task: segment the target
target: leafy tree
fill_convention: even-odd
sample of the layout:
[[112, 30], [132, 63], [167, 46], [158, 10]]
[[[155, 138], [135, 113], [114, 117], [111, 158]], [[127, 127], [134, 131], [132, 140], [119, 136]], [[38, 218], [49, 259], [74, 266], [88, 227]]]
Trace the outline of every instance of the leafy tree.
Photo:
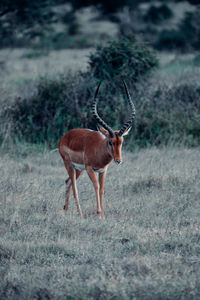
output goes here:
[[98, 80], [104, 80], [120, 82], [122, 77], [131, 79], [133, 82], [137, 82], [141, 77], [147, 73], [153, 68], [157, 66], [158, 62], [156, 57], [152, 51], [147, 47], [143, 44], [138, 42], [133, 36], [127, 36], [122, 38], [118, 41], [110, 41], [107, 45], [103, 46], [101, 45], [97, 46], [96, 52], [92, 53], [89, 60], [90, 70]]
[[[25, 0], [0, 0], [0, 32], [1, 46], [10, 45], [16, 45], [16, 41], [21, 41], [25, 43], [27, 39], [36, 37], [37, 36], [45, 38], [50, 33], [52, 33], [52, 23], [61, 22], [69, 26], [68, 34], [72, 35], [77, 32], [77, 24], [74, 13], [78, 9], [92, 5], [97, 7], [104, 14], [111, 14], [117, 11], [124, 6], [128, 6], [133, 7], [137, 5], [139, 1], [137, 0], [132, 1], [130, 0], [113, 0], [109, 1], [103, 0], [104, 1], [92, 0], [46, 0], [31, 0], [33, 1]], [[56, 10], [55, 7], [61, 4], [71, 4], [72, 10], [68, 14], [64, 15]]]
[[162, 5], [157, 7], [158, 6], [151, 5], [148, 10], [145, 16], [144, 17], [144, 21], [151, 22], [155, 24], [158, 24], [165, 20], [170, 19], [173, 15], [173, 13], [171, 9], [165, 4]]
[[44, 30], [49, 28], [50, 24], [56, 21], [56, 16], [52, 9], [52, 5], [54, 4], [53, 0], [36, 0], [32, 1], [26, 0], [1, 0], [0, 7], [0, 38], [3, 40], [7, 38], [11, 41], [13, 37], [17, 35], [21, 35], [32, 36], [41, 34], [41, 28]]
[[198, 50], [200, 49], [200, 44], [199, 40], [200, 34], [200, 10], [198, 9], [193, 12], [187, 12], [179, 25], [177, 29], [167, 30], [162, 30], [155, 44], [155, 47], [159, 50], [163, 50], [167, 49], [169, 50], [178, 49], [184, 51], [191, 51], [191, 49]]
[[200, 5], [200, 0], [188, 0], [189, 3], [193, 5]]
[[135, 7], [140, 3], [143, 1], [135, 0], [111, 0], [109, 1], [105, 0], [99, 1], [101, 0], [72, 0], [70, 1], [74, 9], [78, 9], [84, 7], [92, 5], [95, 6], [100, 9], [103, 13], [104, 14], [111, 14], [116, 12], [120, 9], [124, 7], [124, 6]]

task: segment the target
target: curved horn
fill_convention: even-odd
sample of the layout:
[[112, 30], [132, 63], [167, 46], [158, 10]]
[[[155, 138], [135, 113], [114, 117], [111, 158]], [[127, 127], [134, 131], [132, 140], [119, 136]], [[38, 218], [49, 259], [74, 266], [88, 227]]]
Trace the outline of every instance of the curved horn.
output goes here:
[[109, 132], [111, 138], [112, 138], [116, 135], [115, 134], [111, 128], [111, 127], [108, 126], [100, 117], [97, 112], [97, 105], [98, 99], [97, 97], [98, 93], [101, 83], [102, 82], [100, 82], [96, 90], [92, 106], [92, 112], [95, 119], [99, 124]]
[[126, 129], [129, 129], [134, 120], [135, 116], [135, 107], [133, 103], [130, 95], [126, 84], [124, 80], [122, 79], [125, 89], [128, 101], [131, 111], [129, 118], [124, 124], [120, 130], [118, 134], [118, 136], [122, 136]]

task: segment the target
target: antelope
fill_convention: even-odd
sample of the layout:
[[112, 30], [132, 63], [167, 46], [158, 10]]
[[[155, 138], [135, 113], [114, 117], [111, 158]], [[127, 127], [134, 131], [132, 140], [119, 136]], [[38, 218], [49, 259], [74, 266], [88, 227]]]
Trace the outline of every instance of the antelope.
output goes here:
[[[72, 129], [69, 131], [60, 139], [58, 147], [61, 156], [63, 160], [69, 176], [66, 182], [67, 187], [66, 192], [66, 199], [64, 207], [65, 212], [69, 209], [70, 192], [72, 188], [79, 215], [83, 216], [79, 201], [76, 181], [85, 169], [94, 186], [96, 195], [97, 209], [97, 214], [104, 220], [104, 184], [108, 167], [112, 160], [119, 165], [122, 161], [122, 155], [121, 150], [123, 141], [123, 137], [127, 135], [131, 129], [131, 125], [135, 117], [135, 107], [132, 101], [125, 81], [123, 81], [130, 109], [130, 115], [127, 121], [123, 125], [120, 130], [112, 130], [110, 126], [105, 123], [98, 114], [97, 109], [97, 104], [98, 100], [97, 97], [101, 83], [98, 84], [95, 94], [92, 106], [92, 111], [98, 131], [87, 129]], [[99, 173], [99, 183], [95, 174], [95, 173]]]

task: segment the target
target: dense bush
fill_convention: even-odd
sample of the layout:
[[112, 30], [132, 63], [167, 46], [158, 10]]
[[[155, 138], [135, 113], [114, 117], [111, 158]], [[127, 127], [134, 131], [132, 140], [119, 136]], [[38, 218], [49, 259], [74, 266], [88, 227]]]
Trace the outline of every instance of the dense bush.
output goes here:
[[150, 22], [156, 24], [160, 24], [161, 22], [170, 18], [173, 16], [173, 12], [172, 11], [166, 4], [161, 4], [163, 5], [156, 7], [158, 6], [151, 5], [146, 13], [144, 17], [144, 21], [146, 22]]
[[[55, 144], [59, 137], [68, 129], [80, 126], [86, 126], [84, 119], [90, 120], [87, 116], [88, 106], [86, 99], [90, 99], [90, 89], [85, 86], [85, 83], [81, 77], [75, 77], [71, 76], [67, 77], [61, 76], [58, 79], [53, 79], [41, 78], [38, 84], [36, 93], [31, 97], [27, 99], [18, 99], [5, 113], [13, 123], [12, 133], [15, 138], [21, 139], [25, 139], [26, 141], [34, 143], [45, 142], [50, 145]], [[82, 101], [80, 106], [78, 101]]]
[[170, 30], [163, 30], [158, 36], [157, 40], [156, 40], [154, 45], [156, 49], [161, 50], [175, 50], [180, 49], [178, 50], [183, 50], [185, 49], [187, 45], [187, 41], [184, 35], [183, 35], [179, 32], [176, 30], [172, 29]]
[[121, 38], [119, 41], [111, 41], [108, 45], [104, 46], [98, 46], [96, 52], [90, 55], [89, 65], [92, 72], [97, 79], [103, 80], [103, 79], [111, 81], [113, 80], [117, 81], [121, 80], [121, 77], [128, 78], [135, 82], [139, 80], [142, 76], [149, 72], [153, 67], [157, 66], [158, 62], [155, 56], [151, 50], [144, 45], [137, 42], [133, 36]]
[[135, 83], [143, 76], [149, 72], [153, 67], [157, 65], [157, 59], [147, 47], [137, 43], [135, 40], [125, 38], [118, 41], [110, 42], [108, 46], [98, 47], [95, 53], [91, 54], [90, 58], [89, 69], [84, 73], [79, 73], [74, 76], [70, 75], [60, 77], [56, 79], [50, 79], [44, 78], [39, 81], [36, 94], [27, 99], [18, 99], [13, 106], [2, 114], [8, 115], [13, 125], [13, 136], [18, 138], [25, 139], [30, 142], [46, 142], [50, 145], [55, 144], [63, 133], [68, 130], [75, 127], [92, 127], [91, 105], [93, 96], [97, 85], [99, 81], [104, 79], [104, 83], [102, 84], [100, 93], [102, 98], [99, 104], [99, 110], [105, 118], [108, 118], [110, 126], [121, 126], [125, 119], [127, 108], [123, 98], [118, 95], [122, 92], [120, 86], [122, 87], [122, 77], [130, 82]]
[[[61, 77], [53, 79], [42, 78], [39, 82], [36, 94], [27, 99], [19, 99], [10, 107], [3, 110], [2, 115], [6, 116], [12, 126], [11, 135], [16, 139], [24, 139], [29, 142], [34, 143], [47, 143], [49, 146], [56, 145], [59, 139], [67, 130], [79, 127], [96, 129], [96, 124], [93, 123], [91, 111], [92, 102], [98, 82], [94, 80], [90, 74], [78, 75], [75, 76]], [[127, 116], [127, 103], [125, 103], [125, 97], [120, 97], [119, 93], [125, 94], [124, 90], [118, 88], [109, 82], [104, 82], [101, 86], [99, 94], [99, 100], [98, 110], [108, 124], [117, 128], [121, 126]], [[124, 86], [121, 81], [121, 88]]]
[[185, 35], [185, 39], [187, 40], [187, 45], [189, 50], [193, 49], [198, 50], [200, 49], [200, 8], [191, 13], [186, 13], [184, 18], [180, 25], [179, 26], [179, 32], [183, 35]]
[[89, 6], [95, 6], [101, 10], [104, 15], [109, 15], [115, 13], [120, 10], [124, 7], [126, 6], [130, 8], [135, 8], [141, 2], [138, 0], [133, 0], [135, 1], [127, 0], [109, 0], [111, 1], [104, 0], [98, 1], [100, 0], [88, 0], [82, 1], [84, 0], [79, 0], [73, 1], [75, 0], [69, 0], [71, 3], [74, 9], [74, 10]]
[[[91, 109], [92, 102], [97, 85], [100, 79], [105, 79], [100, 87], [98, 110], [103, 119], [114, 129], [119, 129], [127, 118], [128, 110], [126, 97], [121, 79], [121, 74], [126, 79], [128, 78], [127, 82], [136, 107], [136, 131], [132, 130], [126, 140], [126, 144], [129, 149], [139, 146], [145, 147], [149, 145], [163, 145], [171, 143], [182, 143], [189, 146], [200, 145], [200, 85], [193, 83], [174, 85], [170, 86], [155, 82], [153, 86], [147, 79], [141, 76], [151, 70], [150, 65], [146, 64], [146, 60], [150, 60], [147, 54], [152, 52], [146, 50], [142, 52], [143, 47], [138, 45], [136, 49], [137, 56], [131, 57], [126, 56], [121, 50], [122, 40], [111, 44], [107, 47], [103, 47], [101, 56], [98, 48], [96, 53], [92, 55], [93, 63], [90, 67], [87, 72], [74, 75], [70, 74], [51, 79], [45, 78], [40, 79], [35, 94], [27, 99], [16, 99], [15, 103], [9, 107], [5, 106], [0, 115], [1, 125], [1, 133], [0, 131], [1, 143], [8, 136], [16, 140], [20, 139], [33, 143], [46, 143], [50, 146], [56, 146], [60, 137], [69, 129], [78, 127], [96, 129], [93, 123]], [[105, 58], [109, 57], [108, 49], [112, 45], [112, 52], [117, 54], [117, 49], [119, 54], [116, 58], [116, 66], [114, 63], [107, 66]], [[97, 67], [93, 64], [97, 57]], [[113, 80], [114, 76], [117, 80]], [[143, 58], [142, 53], [145, 54]], [[124, 66], [122, 70], [121, 65]]]
[[[96, 129], [92, 119], [91, 108], [91, 104], [97, 84], [92, 78], [88, 76], [61, 77], [56, 80], [48, 79], [42, 79], [39, 83], [37, 92], [32, 98], [18, 100], [12, 107], [4, 111], [4, 115], [11, 120], [12, 128], [12, 137], [19, 139], [24, 139], [29, 142], [35, 143], [44, 142], [50, 146], [56, 146], [59, 139], [67, 130], [78, 127]], [[183, 144], [189, 146], [195, 146], [200, 145], [200, 86], [188, 84], [184, 84], [170, 87], [163, 85], [154, 89], [149, 85], [142, 85], [135, 90], [129, 86], [132, 97], [136, 107], [136, 129], [132, 131], [126, 139], [126, 145], [129, 150], [133, 150], [136, 147], [145, 147], [151, 145]], [[116, 129], [120, 128], [127, 117], [128, 112], [127, 105], [127, 101], [125, 96], [121, 96], [124, 92], [122, 83], [117, 89], [108, 82], [104, 82], [101, 87], [99, 95], [99, 102], [98, 109], [99, 113], [108, 124]]]
[[163, 85], [155, 90], [147, 89], [144, 94], [143, 90], [138, 94], [137, 117], [137, 127], [135, 139], [135, 143], [141, 146], [156, 145], [183, 144], [189, 146], [195, 146], [200, 145], [200, 86], [188, 84], [182, 84], [182, 85], [170, 87]]
[[184, 18], [180, 24], [179, 25], [177, 29], [167, 30], [161, 31], [155, 43], [155, 47], [160, 50], [172, 50], [176, 49], [184, 51], [199, 50], [200, 48], [200, 9], [195, 10], [197, 11], [186, 13]]

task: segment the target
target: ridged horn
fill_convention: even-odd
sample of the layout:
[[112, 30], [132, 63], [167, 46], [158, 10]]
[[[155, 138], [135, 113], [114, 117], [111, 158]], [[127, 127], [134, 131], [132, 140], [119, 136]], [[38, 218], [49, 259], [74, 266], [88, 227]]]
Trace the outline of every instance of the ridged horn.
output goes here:
[[96, 90], [92, 106], [92, 112], [95, 119], [99, 125], [100, 125], [109, 132], [111, 138], [112, 138], [116, 135], [115, 134], [110, 126], [107, 125], [101, 118], [98, 114], [97, 111], [97, 106], [98, 100], [97, 96], [99, 91], [100, 86], [102, 82], [102, 80], [98, 85], [97, 89]]
[[130, 95], [126, 84], [124, 80], [122, 79], [125, 89], [128, 101], [131, 111], [129, 118], [124, 124], [120, 130], [118, 134], [118, 136], [122, 136], [125, 131], [126, 130], [130, 128], [132, 123], [133, 123], [135, 116], [136, 110], [135, 112], [135, 107], [133, 103]]

